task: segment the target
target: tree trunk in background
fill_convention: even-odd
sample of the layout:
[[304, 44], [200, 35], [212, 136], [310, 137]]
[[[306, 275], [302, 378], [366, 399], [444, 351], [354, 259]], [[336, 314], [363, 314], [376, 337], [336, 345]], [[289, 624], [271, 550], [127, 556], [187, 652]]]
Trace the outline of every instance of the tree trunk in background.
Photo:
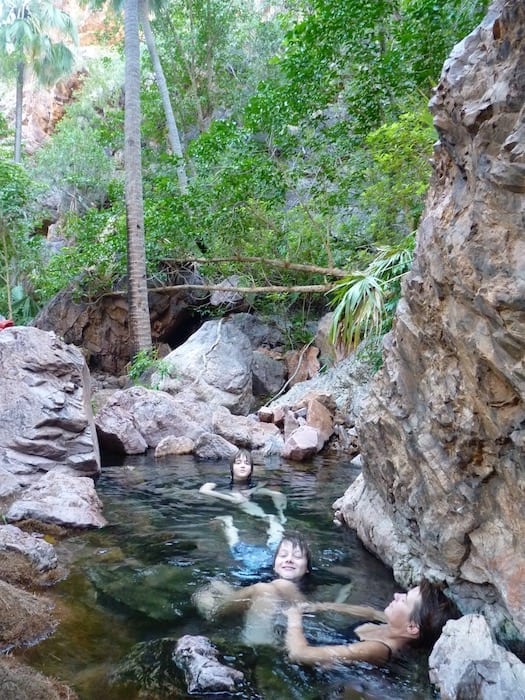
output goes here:
[[178, 129], [170, 100], [168, 88], [163, 69], [157, 51], [154, 37], [149, 20], [148, 13], [148, 0], [139, 0], [140, 8], [141, 22], [146, 42], [154, 70], [156, 82], [160, 93], [166, 119], [168, 130], [168, 136], [171, 149], [173, 153], [179, 160], [177, 167], [177, 174], [180, 190], [182, 194], [187, 194], [188, 181], [184, 163], [180, 138]]
[[17, 65], [16, 92], [15, 123], [14, 161], [16, 163], [21, 163], [21, 143], [22, 121], [23, 99], [24, 78], [25, 66], [23, 62], [19, 62]]
[[147, 284], [144, 227], [140, 132], [141, 128], [140, 85], [139, 0], [125, 0], [125, 144], [124, 148], [125, 170], [125, 190], [128, 250], [128, 289], [130, 352], [131, 357], [141, 350], [150, 350], [152, 346]]

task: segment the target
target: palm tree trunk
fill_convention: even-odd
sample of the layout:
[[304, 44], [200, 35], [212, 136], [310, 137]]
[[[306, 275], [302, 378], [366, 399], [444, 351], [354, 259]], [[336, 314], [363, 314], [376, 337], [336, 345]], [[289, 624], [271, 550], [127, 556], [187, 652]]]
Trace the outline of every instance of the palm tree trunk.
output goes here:
[[169, 95], [167, 84], [156, 46], [148, 15], [148, 0], [139, 0], [141, 17], [141, 22], [146, 42], [153, 66], [156, 80], [159, 90], [164, 109], [168, 130], [168, 135], [169, 141], [173, 154], [179, 159], [179, 163], [177, 167], [177, 175], [180, 189], [182, 194], [186, 194], [188, 187], [188, 180], [184, 164], [182, 149], [178, 130]]
[[139, 25], [139, 0], [126, 0], [124, 25], [125, 31], [125, 142], [124, 149], [125, 171], [125, 191], [128, 247], [128, 289], [130, 354], [133, 358], [140, 350], [150, 350], [152, 346], [146, 271], [141, 155], [140, 62]]
[[14, 155], [14, 163], [21, 163], [22, 122], [23, 98], [24, 79], [25, 65], [23, 61], [19, 61], [17, 65], [16, 94], [15, 121], [15, 132]]

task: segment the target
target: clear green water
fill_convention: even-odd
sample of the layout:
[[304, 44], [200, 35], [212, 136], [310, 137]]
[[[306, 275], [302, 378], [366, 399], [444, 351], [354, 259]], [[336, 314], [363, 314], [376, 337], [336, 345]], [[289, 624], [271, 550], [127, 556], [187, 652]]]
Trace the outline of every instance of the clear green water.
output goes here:
[[[184, 634], [206, 634], [216, 645], [222, 660], [244, 672], [247, 683], [240, 694], [209, 697], [274, 700], [358, 700], [425, 700], [436, 697], [428, 682], [424, 659], [417, 657], [381, 670], [363, 664], [327, 671], [300, 668], [289, 663], [282, 648], [242, 646], [239, 621], [207, 622], [201, 618], [190, 601], [193, 592], [217, 574], [235, 583], [236, 567], [215, 516], [230, 513], [246, 542], [265, 543], [265, 522], [198, 493], [198, 487], [207, 480], [227, 486], [228, 467], [223, 463], [198, 462], [187, 456], [156, 461], [150, 455], [126, 459], [122, 466], [105, 466], [97, 487], [109, 525], [101, 530], [82, 532], [56, 545], [60, 560], [68, 566], [69, 576], [49, 593], [55, 598], [62, 623], [54, 636], [23, 654], [28, 663], [74, 687], [81, 700], [128, 700], [189, 697], [181, 672], [173, 664], [170, 656], [176, 640]], [[332, 504], [358, 474], [347, 461], [320, 457], [307, 464], [293, 464], [276, 460], [256, 466], [255, 479], [284, 492], [288, 498], [286, 528], [302, 531], [311, 543], [317, 583], [316, 596], [330, 600], [349, 578], [353, 588], [348, 601], [384, 607], [396, 589], [391, 572], [365, 550], [354, 535], [332, 524]], [[318, 641], [336, 641], [341, 620], [315, 621], [312, 633]], [[256, 501], [271, 513], [272, 500], [259, 496]]]

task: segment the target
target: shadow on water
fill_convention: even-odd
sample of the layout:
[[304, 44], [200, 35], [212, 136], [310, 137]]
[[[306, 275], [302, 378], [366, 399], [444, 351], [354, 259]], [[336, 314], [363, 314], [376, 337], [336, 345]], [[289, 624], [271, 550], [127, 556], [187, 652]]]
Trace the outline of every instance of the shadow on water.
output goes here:
[[[125, 700], [189, 697], [182, 675], [170, 659], [175, 640], [184, 634], [205, 634], [217, 645], [220, 660], [243, 671], [247, 680], [241, 692], [228, 696], [248, 700], [429, 700], [435, 696], [428, 682], [425, 658], [398, 661], [385, 670], [362, 664], [323, 671], [301, 668], [289, 662], [282, 648], [242, 646], [240, 620], [204, 621], [191, 603], [192, 593], [216, 575], [237, 584], [237, 570], [216, 517], [231, 512], [243, 540], [262, 544], [266, 539], [265, 522], [197, 492], [200, 485], [208, 480], [227, 487], [228, 467], [225, 463], [199, 462], [190, 457], [174, 457], [156, 460], [150, 455], [124, 459], [123, 464], [105, 466], [97, 487], [109, 525], [101, 530], [83, 532], [56, 545], [59, 557], [69, 568], [69, 576], [49, 593], [55, 598], [61, 623], [53, 637], [25, 652], [24, 658], [30, 664], [72, 686], [82, 700]], [[352, 583], [348, 602], [364, 603], [383, 608], [396, 590], [390, 571], [364, 549], [353, 533], [334, 526], [331, 505], [358, 474], [348, 461], [320, 456], [309, 464], [291, 464], [275, 458], [255, 467], [255, 478], [288, 495], [286, 528], [304, 532], [312, 548], [317, 589], [324, 600], [334, 599], [343, 584]], [[338, 643], [343, 622], [334, 618], [306, 622], [307, 634], [318, 643]], [[272, 513], [272, 501], [260, 495], [256, 501]]]

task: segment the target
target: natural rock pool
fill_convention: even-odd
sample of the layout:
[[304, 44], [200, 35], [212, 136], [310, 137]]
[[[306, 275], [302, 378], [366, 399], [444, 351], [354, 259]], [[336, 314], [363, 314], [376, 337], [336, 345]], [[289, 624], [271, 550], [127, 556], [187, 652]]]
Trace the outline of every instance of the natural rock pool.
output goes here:
[[[426, 658], [418, 654], [380, 670], [364, 664], [324, 671], [299, 667], [289, 662], [283, 649], [266, 646], [248, 647], [241, 642], [241, 619], [232, 618], [209, 622], [200, 616], [190, 600], [194, 591], [217, 575], [239, 586], [238, 565], [232, 558], [216, 516], [231, 513], [244, 541], [265, 543], [266, 523], [224, 502], [213, 500], [197, 492], [200, 485], [210, 480], [227, 487], [229, 471], [226, 463], [198, 462], [190, 457], [174, 457], [156, 461], [150, 456], [128, 458], [118, 466], [105, 466], [97, 487], [109, 525], [105, 529], [85, 531], [56, 544], [59, 559], [69, 567], [69, 577], [48, 592], [56, 601], [61, 623], [54, 636], [24, 653], [25, 661], [72, 686], [82, 700], [128, 700], [189, 697], [183, 677], [170, 658], [176, 640], [184, 634], [204, 634], [216, 644], [221, 661], [244, 672], [246, 683], [241, 693], [219, 697], [273, 700], [356, 699], [424, 700], [436, 697], [427, 679]], [[366, 603], [383, 609], [396, 589], [390, 571], [364, 549], [353, 533], [334, 526], [331, 506], [358, 473], [353, 466], [342, 458], [319, 457], [309, 463], [293, 464], [274, 458], [255, 466], [254, 479], [287, 494], [286, 527], [306, 534], [312, 548], [317, 596], [332, 600], [347, 581], [353, 585], [347, 602]], [[341, 641], [340, 631], [351, 621], [329, 616], [306, 623], [307, 633], [320, 643]], [[265, 495], [255, 499], [267, 511], [272, 513], [272, 501]]]

